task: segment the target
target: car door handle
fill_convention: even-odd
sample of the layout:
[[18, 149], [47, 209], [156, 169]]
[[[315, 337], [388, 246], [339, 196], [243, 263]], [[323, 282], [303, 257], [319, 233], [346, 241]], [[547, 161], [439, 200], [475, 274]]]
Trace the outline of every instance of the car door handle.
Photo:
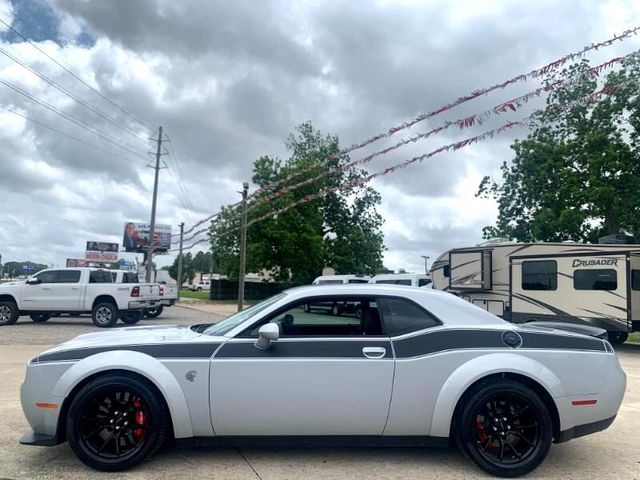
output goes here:
[[43, 287], [43, 291], [49, 291], [52, 289], [48, 287]]
[[375, 359], [383, 358], [386, 354], [386, 349], [382, 347], [364, 347], [362, 350], [363, 355], [368, 358]]
[[72, 287], [71, 290], [73, 291], [77, 291], [80, 289], [77, 287]]

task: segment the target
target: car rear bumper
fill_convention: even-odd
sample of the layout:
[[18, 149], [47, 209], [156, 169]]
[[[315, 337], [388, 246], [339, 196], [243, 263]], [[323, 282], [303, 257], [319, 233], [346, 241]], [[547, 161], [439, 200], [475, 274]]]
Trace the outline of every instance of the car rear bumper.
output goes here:
[[616, 415], [612, 416], [612, 417], [586, 424], [576, 426], [567, 430], [560, 432], [556, 440], [556, 443], [560, 443], [601, 431], [609, 427], [615, 421]]
[[161, 301], [160, 304], [164, 306], [171, 306], [175, 305], [176, 301], [176, 299], [167, 299]]
[[162, 302], [155, 300], [139, 300], [135, 301], [129, 301], [128, 306], [128, 310], [140, 310], [148, 308], [154, 308], [160, 305]]

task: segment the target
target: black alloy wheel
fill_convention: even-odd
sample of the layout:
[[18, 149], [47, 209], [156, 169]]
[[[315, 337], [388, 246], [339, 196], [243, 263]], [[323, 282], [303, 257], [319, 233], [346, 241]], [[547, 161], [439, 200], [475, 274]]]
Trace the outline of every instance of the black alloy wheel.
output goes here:
[[133, 467], [155, 452], [165, 440], [169, 431], [168, 417], [164, 403], [146, 382], [125, 374], [115, 374], [97, 378], [85, 386], [73, 400], [66, 421], [67, 435], [70, 446], [78, 458], [89, 467], [104, 471], [119, 471]]
[[612, 344], [616, 345], [620, 345], [624, 343], [625, 343], [628, 338], [628, 333], [626, 332], [614, 331], [607, 331], [608, 339]]
[[493, 380], [481, 384], [469, 394], [461, 411], [461, 420], [457, 425], [459, 445], [467, 456], [482, 469], [493, 475], [504, 477], [517, 477], [530, 472], [537, 468], [547, 455], [552, 440], [552, 422], [547, 408], [535, 392], [522, 384], [508, 379]]
[[144, 313], [144, 315], [148, 318], [156, 318], [162, 314], [163, 312], [163, 305], [159, 305], [158, 307], [146, 309]]
[[31, 320], [38, 323], [45, 322], [51, 318], [51, 315], [47, 313], [35, 313], [30, 315]]

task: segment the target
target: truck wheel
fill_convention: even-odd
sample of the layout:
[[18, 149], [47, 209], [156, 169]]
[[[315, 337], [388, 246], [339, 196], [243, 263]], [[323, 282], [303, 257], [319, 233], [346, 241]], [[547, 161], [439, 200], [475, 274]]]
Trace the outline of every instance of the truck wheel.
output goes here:
[[160, 448], [170, 434], [170, 420], [167, 407], [162, 397], [154, 386], [141, 378], [125, 373], [112, 373], [94, 379], [81, 388], [72, 399], [66, 419], [66, 429], [69, 446], [78, 458], [89, 467], [103, 471], [123, 471], [136, 466]]
[[146, 309], [145, 312], [145, 316], [149, 318], [156, 318], [160, 316], [163, 312], [163, 305], [161, 305], [155, 308]]
[[620, 345], [624, 343], [628, 338], [628, 333], [626, 332], [614, 331], [609, 331], [607, 332], [608, 336], [608, 340], [613, 344], [616, 345]]
[[19, 317], [19, 312], [17, 307], [15, 303], [11, 301], [2, 301], [0, 304], [0, 326], [8, 325], [12, 325], [16, 323]]
[[95, 305], [92, 311], [92, 317], [93, 323], [97, 326], [101, 328], [109, 328], [114, 326], [118, 319], [118, 311], [116, 306], [112, 303], [104, 302], [106, 303], [100, 303]]
[[123, 312], [121, 316], [121, 318], [122, 322], [128, 325], [132, 325], [137, 323], [142, 319], [143, 315], [143, 313], [139, 311], [132, 311], [128, 312]]
[[200, 288], [199, 286], [197, 289], [198, 292], [201, 292], [202, 290], [201, 286]]
[[544, 403], [534, 391], [521, 383], [508, 379], [497, 379], [493, 378], [480, 383], [465, 394], [456, 412], [455, 434], [458, 445], [465, 455], [484, 471], [494, 476], [511, 478], [527, 474], [537, 468], [547, 455], [552, 441], [552, 423], [550, 414]]
[[35, 313], [30, 315], [30, 317], [34, 322], [41, 323], [45, 322], [51, 318], [51, 314], [45, 313]]

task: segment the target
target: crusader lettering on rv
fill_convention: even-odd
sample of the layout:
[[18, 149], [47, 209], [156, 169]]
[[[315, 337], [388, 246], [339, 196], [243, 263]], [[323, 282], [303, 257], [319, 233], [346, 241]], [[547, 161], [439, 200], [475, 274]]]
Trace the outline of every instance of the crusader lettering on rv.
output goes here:
[[617, 266], [618, 258], [597, 258], [595, 259], [574, 259], [572, 265], [573, 268], [579, 267], [598, 266]]

